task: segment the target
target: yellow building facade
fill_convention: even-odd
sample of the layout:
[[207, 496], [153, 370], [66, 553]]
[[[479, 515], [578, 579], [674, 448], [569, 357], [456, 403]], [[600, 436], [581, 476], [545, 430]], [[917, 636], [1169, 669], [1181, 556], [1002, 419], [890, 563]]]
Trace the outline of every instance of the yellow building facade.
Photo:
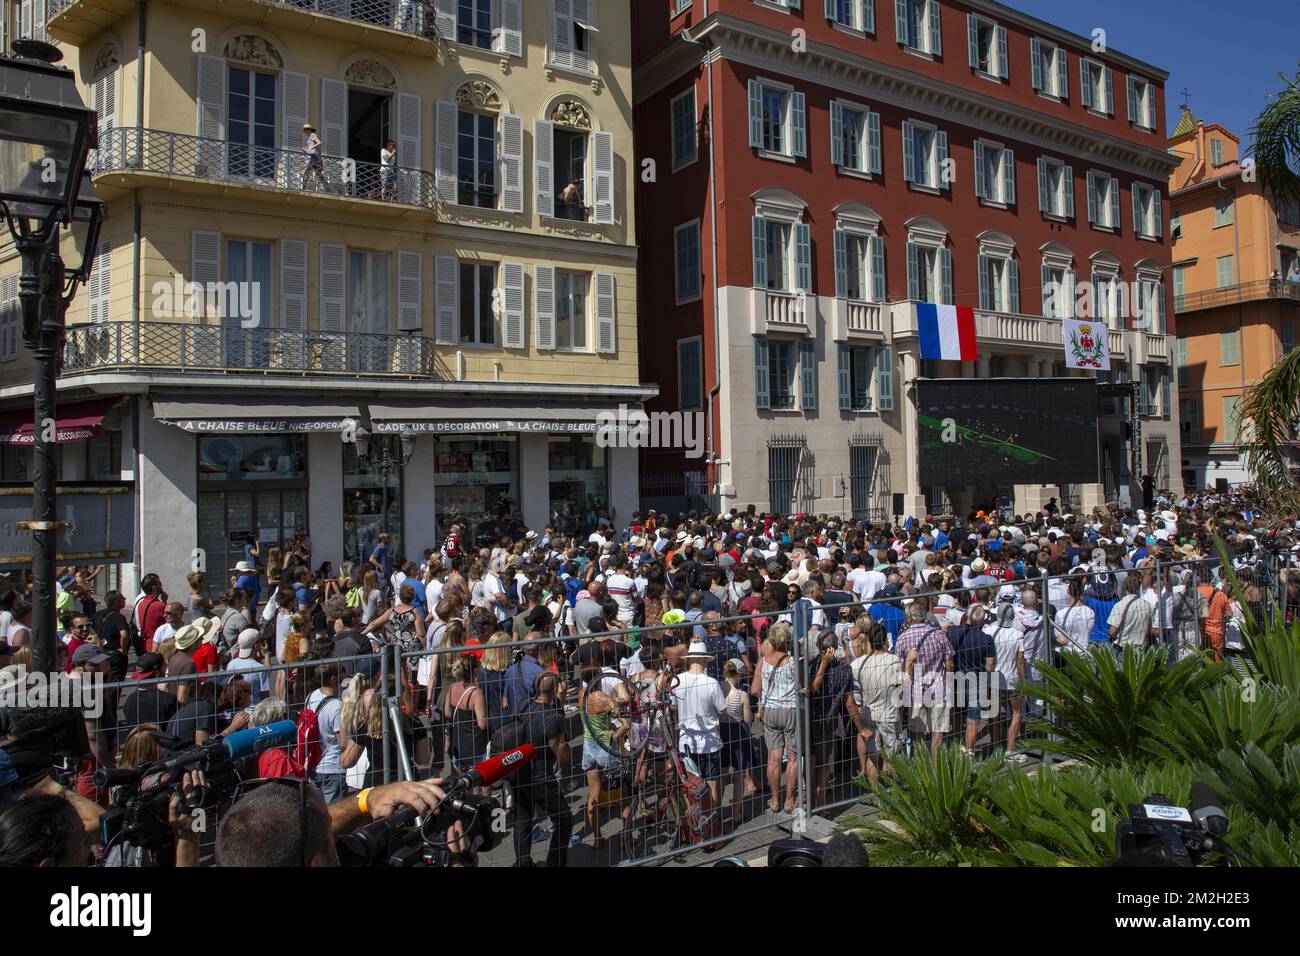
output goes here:
[[[99, 147], [92, 160], [95, 188], [109, 207], [92, 277], [71, 308], [59, 403], [91, 414], [116, 397], [99, 430], [119, 436], [107, 453], [63, 448], [64, 477], [93, 477], [107, 456], [137, 488], [139, 568], [179, 579], [194, 548], [227, 569], [242, 555], [242, 536], [257, 535], [266, 547], [302, 529], [312, 537], [316, 561], [364, 560], [382, 529], [414, 560], [459, 518], [487, 542], [503, 512], [517, 512], [529, 526], [585, 527], [607, 510], [625, 519], [637, 505], [636, 450], [599, 447], [595, 416], [653, 395], [638, 381], [630, 30], [626, 8], [580, 0], [236, 0], [230, 3], [27, 0], [6, 9], [7, 36], [34, 35], [58, 44], [99, 118]], [[1, 365], [4, 405], [19, 407], [30, 393], [30, 358], [20, 343]], [[369, 457], [359, 461], [352, 438], [359, 424], [376, 433]], [[0, 480], [23, 481], [21, 449], [10, 448]], [[0, 269], [8, 303], [16, 293], [13, 253]]]

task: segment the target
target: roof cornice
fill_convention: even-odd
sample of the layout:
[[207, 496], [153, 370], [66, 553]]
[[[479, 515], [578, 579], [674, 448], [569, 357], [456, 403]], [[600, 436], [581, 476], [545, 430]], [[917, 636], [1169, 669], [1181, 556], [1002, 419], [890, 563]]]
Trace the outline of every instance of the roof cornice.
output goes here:
[[[1060, 154], [1114, 167], [1165, 184], [1179, 161], [1160, 146], [1146, 147], [977, 92], [845, 51], [837, 47], [809, 41], [806, 49], [795, 53], [788, 34], [728, 14], [714, 13], [692, 29], [692, 36], [708, 45], [707, 56], [777, 72], [784, 78], [820, 84], [851, 95], [919, 112], [938, 119], [971, 126], [985, 133], [1002, 136]], [[689, 70], [697, 69], [703, 60], [698, 45], [679, 40], [658, 50], [638, 69], [634, 84], [639, 101], [647, 98]]]

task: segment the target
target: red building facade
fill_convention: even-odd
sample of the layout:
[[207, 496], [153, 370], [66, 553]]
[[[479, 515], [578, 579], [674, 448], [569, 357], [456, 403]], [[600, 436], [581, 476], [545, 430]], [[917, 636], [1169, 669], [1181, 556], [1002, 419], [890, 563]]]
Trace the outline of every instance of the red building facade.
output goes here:
[[[1163, 71], [995, 3], [928, 0], [656, 0], [635, 5], [635, 125], [643, 171], [638, 187], [642, 378], [660, 386], [657, 410], [704, 410], [708, 416], [707, 481], [723, 504], [873, 516], [960, 508], [995, 489], [920, 487], [917, 481], [913, 379], [921, 375], [980, 377], [1065, 375], [1061, 317], [1094, 318], [1108, 329], [1115, 379], [1142, 382], [1143, 470], [1158, 475], [1177, 457], [1178, 428], [1169, 389], [1170, 329], [1164, 299], [1171, 259], [1167, 222]], [[920, 363], [912, 302], [923, 300], [975, 307], [980, 361]], [[1128, 454], [1117, 417], [1103, 423], [1104, 480], [1064, 491], [1084, 505], [1127, 478]], [[643, 450], [642, 475], [701, 468], [678, 452]], [[1032, 507], [1063, 489], [1015, 487], [1018, 508]]]

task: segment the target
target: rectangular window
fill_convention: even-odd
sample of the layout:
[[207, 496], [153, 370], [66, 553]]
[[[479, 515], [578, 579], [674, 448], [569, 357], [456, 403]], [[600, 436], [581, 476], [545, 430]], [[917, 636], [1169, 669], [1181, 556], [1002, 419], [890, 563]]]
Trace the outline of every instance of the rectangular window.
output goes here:
[[227, 75], [226, 169], [229, 176], [274, 179], [276, 166], [277, 81], [274, 75], [231, 67]]
[[792, 228], [790, 224], [768, 220], [766, 224], [767, 288], [774, 291], [792, 291], [791, 247]]
[[787, 105], [787, 94], [783, 91], [764, 87], [762, 93], [762, 115], [763, 129], [762, 148], [768, 152], [779, 153], [786, 153], [786, 143], [785, 128]]
[[840, 26], [857, 31], [870, 32], [874, 30], [873, 0], [826, 0], [826, 11], [827, 19]]
[[493, 49], [493, 0], [458, 0], [457, 9], [457, 42], [487, 50]]
[[1158, 238], [1162, 232], [1160, 192], [1155, 188], [1144, 183], [1134, 183], [1132, 191], [1134, 208], [1134, 226], [1136, 234], [1144, 238]]
[[1129, 121], [1134, 126], [1152, 132], [1155, 128], [1155, 97], [1153, 85], [1146, 81], [1130, 75], [1128, 81]]
[[498, 204], [496, 182], [496, 119], [494, 115], [461, 110], [458, 115], [457, 158], [457, 200], [460, 205], [494, 209]]
[[387, 371], [389, 366], [389, 335], [392, 323], [391, 280], [390, 256], [384, 253], [348, 250], [348, 284], [347, 297], [349, 342], [347, 350], [350, 370], [373, 372]]
[[998, 54], [997, 27], [992, 21], [971, 15], [970, 36], [974, 58], [972, 65], [977, 71], [987, 76], [998, 77], [1002, 75]]
[[676, 289], [676, 302], [681, 303], [699, 298], [701, 293], [700, 222], [697, 220], [677, 228], [674, 232]]
[[1220, 351], [1220, 363], [1223, 368], [1239, 365], [1238, 344], [1238, 332], [1234, 330], [1220, 331], [1219, 337]]
[[1118, 279], [1114, 274], [1100, 274], [1094, 270], [1093, 277], [1093, 287], [1094, 293], [1093, 307], [1097, 319], [1105, 322], [1110, 327], [1117, 327], [1117, 322], [1119, 310], [1116, 295]]
[[911, 121], [904, 125], [904, 135], [909, 137], [909, 142], [905, 143], [905, 149], [910, 145], [905, 155], [905, 166], [909, 155], [911, 159], [911, 174], [910, 181], [915, 185], [932, 188], [940, 188], [940, 179], [942, 164], [946, 151], [946, 137], [938, 132], [934, 127]]
[[679, 14], [690, 8], [692, 4], [692, 0], [675, 0], [674, 5], [674, 16]]
[[1171, 211], [1170, 222], [1170, 235], [1172, 239], [1178, 239], [1182, 238], [1181, 223], [1181, 212], [1175, 211]]
[[1183, 443], [1196, 445], [1201, 443], [1201, 423], [1202, 419], [1201, 410], [1201, 400], [1196, 398], [1179, 400], [1180, 436]]
[[1041, 156], [1038, 161], [1040, 209], [1045, 215], [1067, 219], [1072, 218], [1074, 212], [1073, 203], [1073, 182], [1072, 167], [1057, 160]]
[[909, 244], [909, 257], [914, 260], [913, 274], [915, 279], [915, 300], [937, 304], [941, 302], [941, 285], [936, 274], [938, 265], [939, 249], [930, 247]]
[[1088, 175], [1089, 183], [1089, 209], [1090, 221], [1093, 225], [1107, 229], [1119, 229], [1119, 184], [1115, 177], [1100, 171], [1090, 171]]
[[583, 73], [591, 73], [591, 38], [589, 34], [596, 32], [592, 22], [595, 4], [594, 0], [552, 0], [554, 15], [551, 57], [551, 63]]
[[1044, 264], [1042, 269], [1044, 306], [1043, 313], [1046, 317], [1062, 319], [1071, 317], [1074, 291], [1073, 278], [1069, 270], [1064, 267]]
[[1295, 323], [1291, 320], [1283, 320], [1281, 327], [1281, 338], [1283, 354], [1287, 354], [1295, 348]]
[[[260, 369], [269, 367], [272, 361], [274, 346], [271, 330], [272, 318], [272, 269], [274, 246], [270, 243], [231, 239], [226, 241], [225, 276], [236, 296], [225, 308], [224, 359], [229, 368]], [[246, 305], [250, 315], [244, 315]]]
[[807, 156], [807, 123], [805, 95], [780, 84], [752, 79], [748, 83], [749, 145], [766, 153], [794, 158]]
[[1008, 205], [1015, 203], [1015, 167], [1014, 154], [997, 143], [993, 143], [977, 140], [974, 147], [977, 197], [987, 202], [1000, 203]]
[[1217, 138], [1210, 138], [1210, 149], [1211, 163], [1216, 166], [1223, 164], [1224, 158], [1223, 141]]
[[869, 300], [871, 287], [870, 276], [870, 241], [869, 237], [848, 233], [844, 233], [845, 272], [845, 298], [858, 301]]
[[850, 411], [869, 411], [873, 408], [872, 393], [872, 382], [877, 360], [871, 348], [848, 348]]
[[861, 172], [868, 172], [866, 143], [868, 111], [843, 106], [840, 110], [840, 122], [838, 132], [841, 145], [841, 162], [838, 164], [844, 168]]
[[1034, 89], [1046, 95], [1063, 100], [1068, 97], [1067, 55], [1064, 49], [1044, 40], [1035, 38], [1031, 41], [1032, 77]]
[[556, 270], [555, 349], [576, 351], [588, 349], [588, 335], [589, 317], [587, 304], [589, 276], [585, 274], [561, 271]]
[[1011, 306], [1010, 295], [1010, 260], [993, 256], [980, 256], [980, 267], [983, 271], [981, 278], [981, 289], [985, 292], [980, 307], [991, 311], [1007, 313], [1017, 311]]
[[1106, 115], [1113, 114], [1113, 105], [1111, 101], [1111, 86], [1108, 75], [1108, 68], [1096, 61], [1085, 58], [1081, 60], [1081, 95], [1084, 106], [1094, 112]]
[[1219, 198], [1215, 203], [1213, 218], [1213, 228], [1217, 229], [1233, 224], [1233, 201], [1231, 197]]
[[555, 126], [553, 132], [553, 171], [555, 203], [554, 204], [555, 218], [583, 221], [590, 221], [592, 209], [589, 199], [588, 176], [588, 132]]
[[695, 90], [693, 88], [681, 94], [672, 100], [672, 150], [674, 171], [697, 160], [698, 150]]
[[934, 56], [942, 55], [940, 28], [940, 9], [938, 0], [895, 0], [897, 40], [907, 48]]
[[1188, 388], [1190, 383], [1190, 372], [1188, 358], [1188, 345], [1186, 337], [1177, 337], [1176, 342], [1176, 357], [1175, 361], [1177, 373], [1177, 383], [1180, 388]]
[[1239, 395], [1222, 397], [1224, 427], [1222, 432], [1225, 443], [1238, 444], [1240, 431], [1238, 417]]
[[678, 401], [680, 410], [699, 410], [703, 405], [702, 348], [702, 341], [700, 336], [678, 340], [678, 386], [679, 392]]
[[794, 341], [768, 340], [770, 409], [793, 409], [795, 405], [794, 383], [797, 372], [797, 355]]
[[1231, 254], [1216, 258], [1216, 277], [1218, 289], [1227, 289], [1235, 285], [1234, 264], [1235, 256]]
[[491, 346], [496, 344], [496, 324], [493, 306], [495, 291], [497, 287], [495, 264], [460, 262], [459, 271], [460, 343]]

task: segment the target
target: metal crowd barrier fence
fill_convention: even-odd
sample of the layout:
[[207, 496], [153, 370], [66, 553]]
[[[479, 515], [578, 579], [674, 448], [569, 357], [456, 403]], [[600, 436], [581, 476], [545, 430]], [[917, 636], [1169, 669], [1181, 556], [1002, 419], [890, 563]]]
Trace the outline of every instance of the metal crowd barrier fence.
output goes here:
[[[935, 601], [935, 614], [975, 603], [1034, 590], [1044, 619], [1039, 631], [1026, 626], [1028, 667], [1048, 656], [1065, 618], [1071, 574], [819, 606], [806, 599], [787, 609], [590, 634], [520, 640], [511, 636], [484, 644], [408, 651], [391, 644], [377, 654], [272, 664], [240, 671], [251, 698], [284, 700], [284, 717], [296, 719], [325, 667], [335, 666], [343, 678], [362, 677], [373, 691], [369, 708], [349, 708], [355, 735], [365, 738], [369, 768], [363, 777], [354, 771], [346, 790], [400, 779], [408, 758], [418, 779], [466, 770], [490, 753], [494, 731], [510, 718], [491, 699], [524, 700], [530, 676], [552, 670], [564, 688], [553, 703], [570, 759], [536, 759], [529, 784], [497, 786], [493, 791], [508, 813], [509, 835], [480, 865], [512, 865], [518, 856], [589, 866], [652, 865], [779, 825], [801, 832], [811, 814], [831, 816], [860, 799], [872, 752], [927, 745], [921, 727], [876, 720], [874, 749], [859, 737], [845, 698], [863, 689], [851, 670], [865, 648], [851, 644], [855, 622], [864, 613], [886, 626], [892, 648], [903, 628], [901, 601], [921, 597]], [[584, 725], [580, 688], [584, 675], [616, 699], [620, 688], [652, 704], [656, 693], [645, 686], [643, 649], [687, 646], [703, 632], [711, 651], [704, 669], [719, 680], [732, 726], [719, 728], [725, 743], [718, 755], [686, 754], [691, 764], [677, 763], [679, 726], [669, 710], [637, 760], [619, 760], [592, 739], [610, 728]], [[230, 690], [235, 673], [221, 672], [108, 683], [108, 717], [95, 726], [94, 759], [79, 770], [78, 789], [103, 801], [88, 779], [99, 766], [117, 766], [126, 753], [145, 759], [153, 749], [144, 741], [125, 747], [140, 725], [154, 723], [165, 733], [221, 732], [257, 702]], [[1035, 750], [1023, 723], [1035, 701], [1017, 699], [992, 677], [976, 672], [973, 677], [952, 678], [945, 745], [969, 746], [978, 756], [996, 755], [1016, 730], [1018, 751]], [[1126, 576], [1137, 575], [1146, 587], [1169, 588], [1170, 627], [1183, 626], [1218, 649], [1217, 634], [1203, 630], [1224, 607], [1215, 590], [1226, 576], [1216, 560], [1165, 561], [1150, 569], [1108, 569], [1115, 596], [1123, 596]], [[758, 695], [749, 696], [760, 652], [756, 636], [782, 619], [793, 626], [789, 650], [799, 679], [792, 727], [764, 728]], [[1277, 560], [1237, 569], [1236, 574], [1261, 620], [1284, 612], [1288, 582]], [[210, 703], [211, 713], [188, 711], [180, 723], [129, 703], [133, 694], [156, 688]], [[793, 741], [789, 754], [772, 755], [767, 739]], [[710, 789], [703, 810], [686, 795]], [[343, 698], [359, 703], [361, 684], [352, 683]], [[618, 654], [611, 640], [637, 643]], [[784, 796], [793, 786], [793, 812], [787, 812]], [[970, 735], [965, 720], [973, 713], [979, 719]], [[765, 797], [763, 787], [775, 778], [775, 791]], [[220, 818], [208, 821], [214, 836]]]

